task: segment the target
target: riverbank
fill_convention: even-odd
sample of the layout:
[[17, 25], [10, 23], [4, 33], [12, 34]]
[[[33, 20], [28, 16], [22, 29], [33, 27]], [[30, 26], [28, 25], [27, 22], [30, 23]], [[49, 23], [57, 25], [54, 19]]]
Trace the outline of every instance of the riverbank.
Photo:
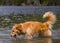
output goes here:
[[[44, 22], [45, 20], [41, 17], [44, 15], [38, 14], [33, 15], [25, 14], [27, 15], [21, 14], [16, 14], [18, 15], [10, 14], [12, 15], [8, 15], [0, 16], [0, 28], [11, 27], [15, 24], [18, 23], [22, 23], [28, 21], [35, 21]], [[60, 28], [60, 14], [57, 14], [59, 15], [55, 15], [57, 16], [57, 20], [56, 23], [55, 23], [53, 28], [56, 29], [56, 28]]]

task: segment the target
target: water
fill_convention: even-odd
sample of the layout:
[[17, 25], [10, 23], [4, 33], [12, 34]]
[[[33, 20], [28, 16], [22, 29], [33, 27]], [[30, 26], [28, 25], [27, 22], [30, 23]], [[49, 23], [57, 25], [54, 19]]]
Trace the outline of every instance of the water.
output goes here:
[[52, 31], [53, 35], [52, 38], [41, 38], [29, 40], [17, 38], [16, 39], [12, 38], [11, 37], [10, 35], [11, 29], [5, 28], [0, 28], [0, 43], [60, 43], [60, 30], [54, 30]]
[[[33, 21], [43, 21], [42, 18], [40, 15], [15, 15], [14, 17], [13, 15], [9, 16], [6, 15], [6, 16], [2, 16], [0, 17], [0, 43], [60, 43], [60, 30], [52, 30], [52, 33], [53, 33], [52, 38], [37, 38], [38, 39], [26, 40], [26, 39], [23, 39], [23, 37], [20, 36], [18, 38], [15, 39], [14, 38], [11, 38], [10, 33], [11, 32], [11, 28], [8, 28], [8, 26], [11, 27], [13, 25], [17, 23], [20, 23], [20, 22], [30, 21], [30, 20], [33, 20]], [[10, 7], [6, 8], [5, 7], [0, 7], [0, 14], [3, 14], [3, 12], [6, 12], [4, 13], [5, 14], [7, 13], [8, 14], [10, 12], [11, 13], [13, 12], [13, 9], [12, 10], [11, 9], [9, 11], [8, 10]], [[57, 21], [56, 24], [54, 25], [54, 29], [58, 28], [57, 29], [60, 28], [60, 15], [57, 16], [58, 18], [57, 18]], [[18, 12], [18, 11], [20, 12], [19, 10], [21, 9], [18, 10], [16, 7], [15, 8], [13, 7], [15, 10], [14, 11]], [[24, 11], [25, 12], [24, 9], [22, 11]], [[59, 12], [60, 10], [56, 12]], [[2, 12], [2, 11], [4, 11]], [[19, 7], [18, 7], [19, 8]], [[21, 7], [22, 8], [22, 7]], [[1, 8], [2, 8], [2, 9]], [[15, 8], [16, 8], [16, 9]], [[2, 9], [3, 9], [3, 10]], [[4, 10], [5, 9], [5, 10]], [[54, 11], [55, 11], [55, 10]], [[8, 11], [8, 12], [7, 12]], [[11, 11], [11, 12], [10, 11]], [[23, 13], [23, 12], [22, 12]], [[4, 27], [4, 28], [3, 28]]]
[[55, 13], [60, 14], [60, 6], [0, 6], [0, 15], [4, 15], [17, 14], [44, 14], [45, 11], [53, 11]]

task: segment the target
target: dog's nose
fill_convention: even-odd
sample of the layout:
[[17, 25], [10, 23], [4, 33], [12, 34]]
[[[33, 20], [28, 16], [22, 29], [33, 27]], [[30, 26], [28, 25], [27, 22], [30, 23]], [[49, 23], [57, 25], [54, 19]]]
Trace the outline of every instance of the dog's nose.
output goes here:
[[15, 35], [11, 35], [11, 37], [16, 37], [16, 33]]
[[13, 36], [16, 37], [16, 35]]

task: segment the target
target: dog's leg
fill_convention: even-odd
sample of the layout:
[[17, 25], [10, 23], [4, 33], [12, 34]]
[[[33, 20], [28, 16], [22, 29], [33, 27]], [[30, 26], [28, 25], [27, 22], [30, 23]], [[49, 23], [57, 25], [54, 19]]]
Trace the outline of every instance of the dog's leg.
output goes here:
[[52, 36], [52, 34], [51, 30], [48, 30], [44, 32], [44, 36], [50, 36], [48, 37]]
[[25, 37], [25, 39], [32, 39], [32, 35], [30, 34], [26, 34]]
[[31, 29], [29, 27], [26, 32], [25, 37], [27, 39], [32, 39], [33, 37], [33, 33]]

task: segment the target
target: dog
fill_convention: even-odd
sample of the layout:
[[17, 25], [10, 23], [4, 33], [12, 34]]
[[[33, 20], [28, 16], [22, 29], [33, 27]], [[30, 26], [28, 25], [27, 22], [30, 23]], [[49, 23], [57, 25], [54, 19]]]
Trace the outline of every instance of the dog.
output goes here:
[[[42, 34], [44, 36], [52, 36], [52, 34], [51, 30], [53, 25], [56, 21], [56, 15], [54, 15], [54, 13], [50, 11], [48, 12], [46, 12], [43, 16], [43, 18], [47, 18], [47, 21], [43, 22], [34, 21], [30, 21], [18, 24], [15, 24], [12, 28], [11, 35], [12, 37], [16, 37], [18, 35], [25, 35], [25, 38], [29, 39], [33, 39], [32, 38], [37, 36], [37, 37]], [[41, 33], [41, 34], [40, 35], [40, 33]]]

